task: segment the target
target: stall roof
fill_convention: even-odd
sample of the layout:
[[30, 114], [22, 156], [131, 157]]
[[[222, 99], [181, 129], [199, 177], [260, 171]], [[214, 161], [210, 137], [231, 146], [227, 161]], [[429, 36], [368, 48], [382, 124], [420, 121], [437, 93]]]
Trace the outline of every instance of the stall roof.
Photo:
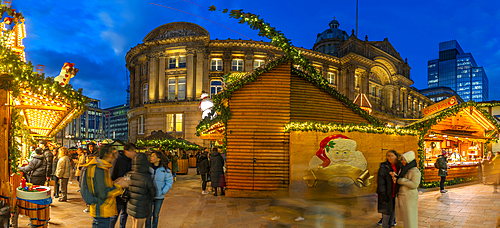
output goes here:
[[484, 132], [499, 131], [500, 127], [491, 115], [484, 110], [476, 108], [479, 104], [472, 101], [470, 101], [449, 108], [433, 114], [419, 120], [405, 127], [406, 128], [426, 131], [437, 125], [441, 125], [454, 126], [449, 129], [441, 128], [443, 129], [436, 129], [445, 132], [448, 131], [457, 131], [455, 132], [447, 132], [450, 134], [463, 134], [468, 132], [472, 134], [472, 131], [478, 131], [480, 130]]
[[58, 97], [54, 98], [44, 94], [44, 92], [33, 92], [28, 89], [24, 89], [20, 95], [14, 100], [16, 109], [21, 109], [20, 113], [25, 119], [25, 124], [33, 136], [48, 137], [52, 137], [70, 121], [79, 116], [78, 114], [83, 111], [78, 107]]

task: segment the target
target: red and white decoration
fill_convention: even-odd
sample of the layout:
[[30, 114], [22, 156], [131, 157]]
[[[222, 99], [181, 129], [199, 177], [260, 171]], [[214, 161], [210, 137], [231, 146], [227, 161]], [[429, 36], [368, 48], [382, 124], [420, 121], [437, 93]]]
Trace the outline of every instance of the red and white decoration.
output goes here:
[[[356, 150], [357, 146], [357, 142], [344, 135], [336, 134], [327, 137], [320, 142], [320, 148], [309, 162], [309, 169], [316, 171], [320, 168], [325, 168], [332, 165], [340, 164], [353, 166], [362, 170], [366, 170], [367, 162], [362, 152]], [[329, 185], [336, 187], [346, 187], [351, 185], [354, 183], [349, 177], [335, 177], [328, 181]]]
[[65, 86], [65, 85], [69, 84], [70, 79], [74, 77], [78, 72], [79, 70], [76, 68], [74, 68], [75, 64], [73, 63], [65, 62], [61, 70], [61, 72], [58, 76], [54, 78], [54, 82], [55, 81], [59, 82], [61, 86]]
[[[206, 118], [212, 111], [212, 110], [214, 106], [213, 102], [209, 96], [208, 93], [202, 93], [200, 99], [201, 97], [201, 103], [200, 101], [199, 107], [203, 113], [202, 115], [202, 119]], [[211, 117], [212, 119], [216, 117], [217, 115], [215, 112], [214, 116]]]

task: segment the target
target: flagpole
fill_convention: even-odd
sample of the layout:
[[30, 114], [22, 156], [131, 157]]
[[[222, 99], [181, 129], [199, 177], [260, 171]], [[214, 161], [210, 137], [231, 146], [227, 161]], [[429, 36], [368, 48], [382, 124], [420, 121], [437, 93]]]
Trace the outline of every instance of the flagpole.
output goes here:
[[357, 38], [358, 30], [358, 0], [356, 0], [356, 34], [355, 34]]

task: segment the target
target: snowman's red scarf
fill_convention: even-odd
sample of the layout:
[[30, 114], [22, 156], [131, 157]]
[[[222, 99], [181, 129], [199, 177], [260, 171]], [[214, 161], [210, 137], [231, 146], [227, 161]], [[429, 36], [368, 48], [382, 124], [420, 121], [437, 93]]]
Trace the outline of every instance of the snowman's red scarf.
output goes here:
[[336, 135], [332, 135], [327, 137], [320, 142], [320, 149], [316, 152], [316, 156], [322, 160], [323, 161], [322, 165], [323, 167], [327, 167], [331, 162], [331, 161], [326, 154], [325, 148], [328, 143], [333, 139], [351, 139], [343, 135], [337, 134]]

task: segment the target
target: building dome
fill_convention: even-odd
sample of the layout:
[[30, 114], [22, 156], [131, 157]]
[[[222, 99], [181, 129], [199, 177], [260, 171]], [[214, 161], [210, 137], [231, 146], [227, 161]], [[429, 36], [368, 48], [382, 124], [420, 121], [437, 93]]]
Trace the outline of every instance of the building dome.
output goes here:
[[322, 32], [323, 33], [318, 33], [317, 38], [315, 43], [317, 43], [323, 40], [330, 39], [336, 39], [347, 40], [349, 37], [348, 33], [346, 31], [339, 29], [339, 25], [340, 25], [338, 21], [334, 19], [329, 24], [329, 28]]
[[336, 56], [338, 53], [338, 48], [341, 43], [350, 38], [347, 32], [338, 28], [340, 24], [335, 18], [329, 23], [329, 28], [325, 30], [321, 33], [318, 33], [315, 43], [313, 47], [313, 50], [323, 53]]

